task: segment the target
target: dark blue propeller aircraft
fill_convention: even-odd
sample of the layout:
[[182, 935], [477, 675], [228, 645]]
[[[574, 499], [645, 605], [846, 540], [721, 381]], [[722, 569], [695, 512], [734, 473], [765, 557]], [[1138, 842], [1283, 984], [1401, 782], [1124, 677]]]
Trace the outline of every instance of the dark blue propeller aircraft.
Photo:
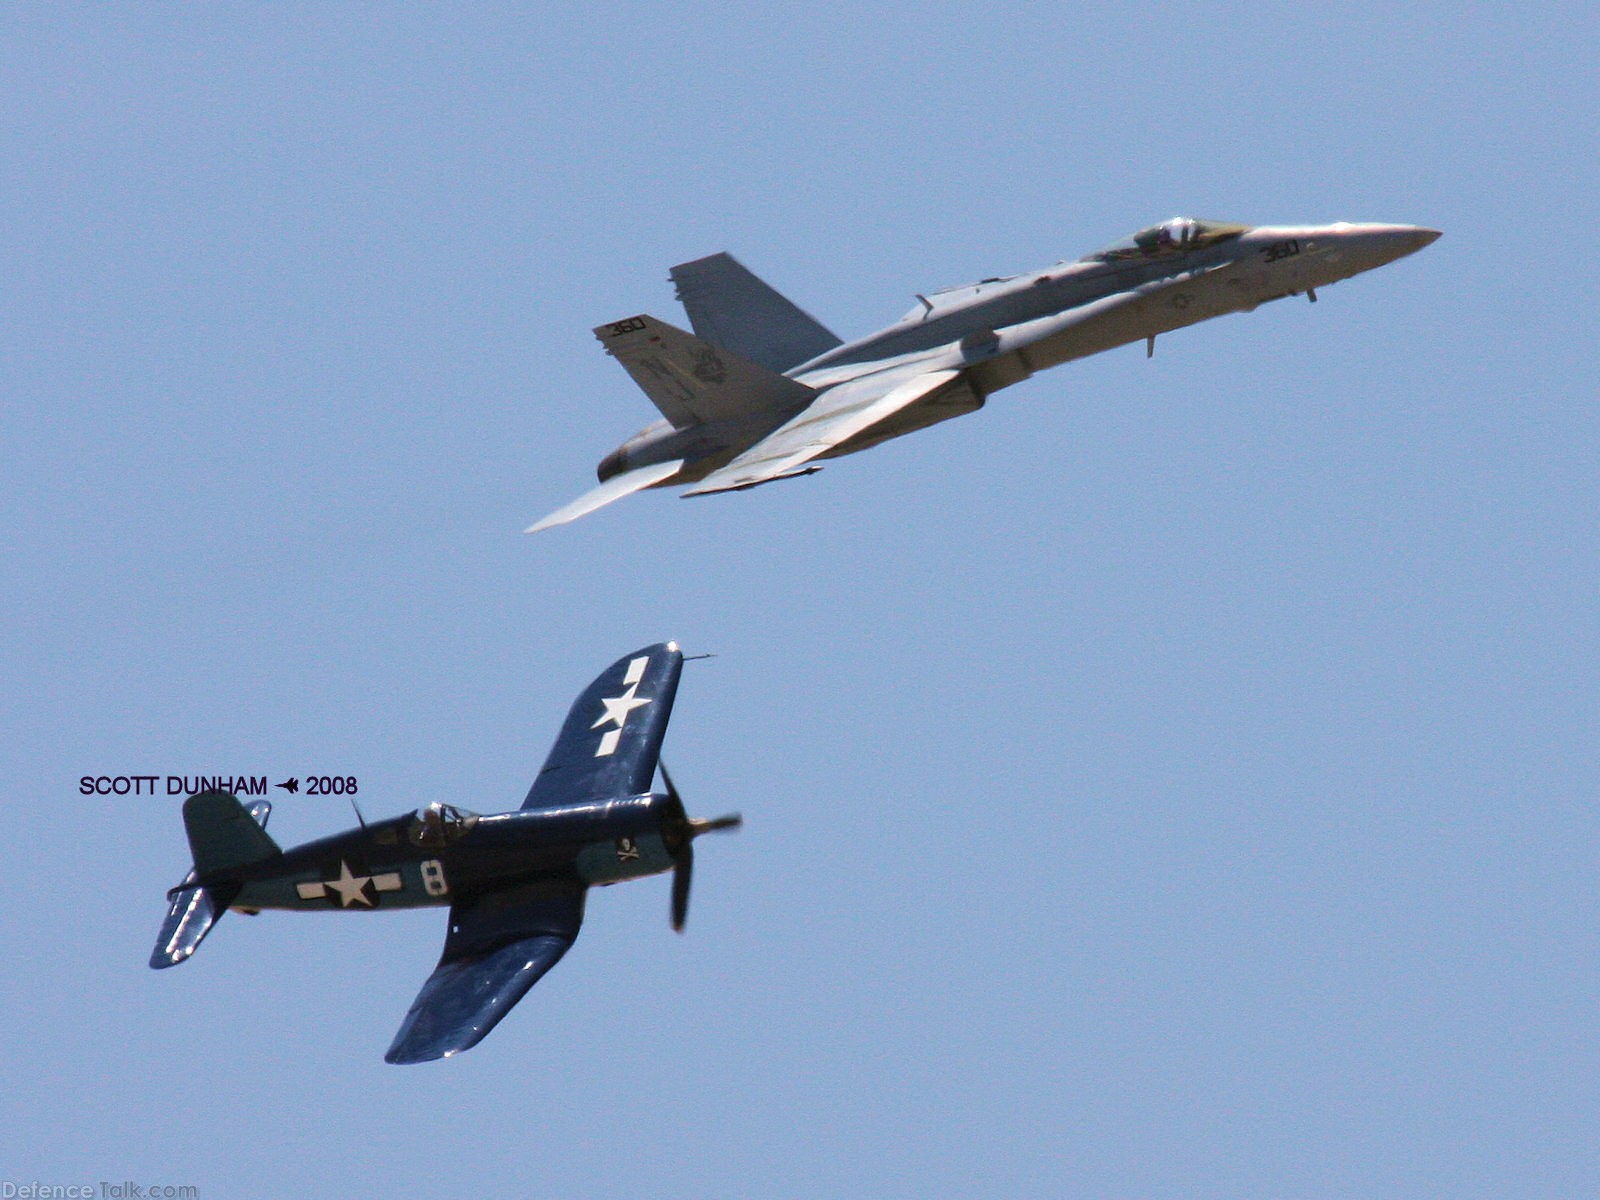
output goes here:
[[741, 825], [738, 814], [707, 821], [691, 819], [663, 766], [664, 793], [650, 792], [684, 659], [675, 643], [649, 646], [615, 662], [578, 699], [520, 810], [482, 816], [438, 801], [411, 813], [283, 851], [265, 831], [270, 805], [263, 800], [246, 807], [229, 792], [209, 791], [190, 796], [182, 811], [195, 867], [169, 895], [170, 906], [149, 965], [159, 970], [189, 959], [223, 911], [374, 909], [450, 905], [448, 933], [441, 959], [409, 1010], [385, 1058], [392, 1063], [414, 1063], [455, 1055], [480, 1041], [573, 944], [581, 925], [587, 889], [672, 870], [671, 920], [679, 931], [686, 921], [696, 836]]

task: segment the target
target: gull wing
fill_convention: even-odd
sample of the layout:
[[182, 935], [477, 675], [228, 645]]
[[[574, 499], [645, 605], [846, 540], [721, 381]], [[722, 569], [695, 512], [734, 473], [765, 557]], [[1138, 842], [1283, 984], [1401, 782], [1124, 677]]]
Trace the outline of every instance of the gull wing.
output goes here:
[[683, 465], [683, 459], [636, 468], [623, 472], [603, 482], [599, 486], [527, 528], [524, 533], [535, 533], [554, 526], [567, 523], [625, 496], [661, 483], [676, 475]]
[[826, 391], [801, 413], [720, 469], [711, 473], [683, 495], [688, 496], [747, 488], [800, 472], [808, 462], [830, 452], [957, 380], [962, 372], [954, 369], [929, 370], [924, 363], [912, 367], [877, 373], [845, 382]]
[[684, 657], [675, 643], [656, 643], [621, 658], [600, 674], [574, 702], [565, 722], [522, 806], [525, 810], [581, 802], [592, 797], [612, 798], [649, 792], [678, 684]]
[[413, 1002], [385, 1057], [389, 1063], [408, 1064], [448, 1057], [479, 1043], [571, 946], [581, 927], [586, 889], [576, 880], [563, 880], [484, 894], [452, 905], [447, 941], [438, 964]]

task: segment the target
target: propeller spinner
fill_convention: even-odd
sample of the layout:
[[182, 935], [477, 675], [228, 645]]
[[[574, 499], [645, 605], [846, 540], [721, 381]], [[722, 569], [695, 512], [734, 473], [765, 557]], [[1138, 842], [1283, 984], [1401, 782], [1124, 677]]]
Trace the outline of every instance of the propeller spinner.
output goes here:
[[671, 899], [671, 920], [673, 929], [681, 933], [686, 921], [693, 870], [693, 840], [704, 833], [742, 827], [742, 816], [736, 813], [713, 819], [698, 819], [688, 817], [680, 796], [663, 762], [660, 766], [668, 801], [668, 812], [662, 828], [663, 838], [674, 862]]

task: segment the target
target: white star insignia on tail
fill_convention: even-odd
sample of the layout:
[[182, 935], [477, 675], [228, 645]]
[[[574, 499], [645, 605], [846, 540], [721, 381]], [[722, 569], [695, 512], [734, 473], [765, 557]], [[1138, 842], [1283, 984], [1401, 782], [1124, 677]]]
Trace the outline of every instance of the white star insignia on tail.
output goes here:
[[597, 729], [609, 723], [615, 723], [616, 728], [608, 731], [603, 735], [595, 753], [596, 757], [609, 756], [615, 752], [622, 732], [632, 711], [652, 702], [650, 698], [640, 698], [635, 695], [649, 661], [646, 656], [632, 659], [622, 682], [628, 685], [625, 692], [618, 697], [600, 698], [605, 710], [590, 728]]

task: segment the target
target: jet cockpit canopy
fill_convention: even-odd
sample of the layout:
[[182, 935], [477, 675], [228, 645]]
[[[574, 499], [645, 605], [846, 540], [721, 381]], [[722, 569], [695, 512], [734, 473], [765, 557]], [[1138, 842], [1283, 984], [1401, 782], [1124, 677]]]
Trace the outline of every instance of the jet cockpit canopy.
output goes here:
[[1183, 217], [1176, 217], [1137, 232], [1128, 238], [1089, 256], [1086, 261], [1117, 261], [1148, 258], [1191, 250], [1235, 237], [1248, 231], [1249, 226]]
[[428, 848], [438, 848], [450, 843], [467, 833], [480, 819], [478, 814], [436, 801], [414, 813], [408, 832], [408, 837], [414, 844]]

